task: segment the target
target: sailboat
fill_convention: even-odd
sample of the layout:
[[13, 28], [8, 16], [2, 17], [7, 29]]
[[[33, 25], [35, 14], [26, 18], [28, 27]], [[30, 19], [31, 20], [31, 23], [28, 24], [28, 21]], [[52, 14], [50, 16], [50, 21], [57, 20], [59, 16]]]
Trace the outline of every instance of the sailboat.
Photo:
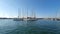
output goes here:
[[18, 16], [19, 17], [12, 19], [15, 21], [23, 21], [23, 18], [20, 18], [20, 14], [19, 13], [20, 13], [18, 9]]
[[34, 12], [32, 10], [32, 16], [30, 17], [28, 17], [28, 10], [27, 13], [27, 18], [23, 20], [32, 21], [36, 21], [37, 19]]
[[26, 18], [22, 17], [24, 18], [20, 18], [19, 14], [20, 12], [18, 10], [18, 18], [14, 18], [14, 21], [26, 21], [24, 20], [31, 21], [36, 21], [37, 19], [34, 12], [32, 10], [32, 16], [30, 17], [28, 17], [28, 10], [27, 13], [27, 17]]

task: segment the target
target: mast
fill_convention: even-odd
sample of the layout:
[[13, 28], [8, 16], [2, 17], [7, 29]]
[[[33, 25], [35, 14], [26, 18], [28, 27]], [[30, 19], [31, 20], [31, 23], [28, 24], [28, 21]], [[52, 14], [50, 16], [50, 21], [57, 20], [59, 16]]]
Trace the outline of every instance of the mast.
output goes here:
[[58, 13], [59, 9], [57, 9], [56, 14], [55, 21], [58, 17]]
[[20, 12], [21, 16], [20, 16], [22, 19], [22, 10], [23, 12], [22, 8]]
[[28, 7], [27, 9], [27, 18], [28, 16]]
[[36, 18], [36, 16], [34, 10], [32, 10], [32, 17], [35, 18]]
[[35, 10], [34, 12], [33, 10], [34, 16], [35, 19], [36, 17]]
[[22, 16], [22, 9], [21, 11], [18, 7], [18, 18], [21, 18]]
[[18, 10], [18, 19], [20, 17], [19, 14], [19, 7]]
[[[22, 14], [22, 18], [24, 19], [24, 10], [22, 10], [21, 14]], [[23, 15], [22, 13], [23, 12]]]

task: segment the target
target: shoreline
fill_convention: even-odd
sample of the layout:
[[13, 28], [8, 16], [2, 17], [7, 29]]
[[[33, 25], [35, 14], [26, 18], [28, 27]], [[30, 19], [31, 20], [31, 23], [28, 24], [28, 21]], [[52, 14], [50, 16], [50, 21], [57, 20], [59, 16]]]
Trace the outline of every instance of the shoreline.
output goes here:
[[[59, 20], [60, 22], [60, 18], [37, 18], [35, 19], [42, 20]], [[27, 19], [25, 18], [0, 18], [1, 19]]]

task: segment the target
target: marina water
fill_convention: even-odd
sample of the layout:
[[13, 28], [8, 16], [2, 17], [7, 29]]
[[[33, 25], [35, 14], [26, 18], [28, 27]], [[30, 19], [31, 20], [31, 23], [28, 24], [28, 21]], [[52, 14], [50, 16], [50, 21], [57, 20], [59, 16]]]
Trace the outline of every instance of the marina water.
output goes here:
[[0, 19], [0, 34], [60, 34], [60, 22], [58, 21], [45, 20], [41, 20], [33, 21], [13, 21], [13, 19]]

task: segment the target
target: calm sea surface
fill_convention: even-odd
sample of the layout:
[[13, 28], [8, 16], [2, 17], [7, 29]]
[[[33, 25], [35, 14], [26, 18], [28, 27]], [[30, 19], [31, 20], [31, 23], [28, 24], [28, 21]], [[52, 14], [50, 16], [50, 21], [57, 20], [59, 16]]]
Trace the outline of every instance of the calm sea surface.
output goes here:
[[1, 19], [0, 20], [0, 34], [60, 34], [60, 22], [59, 21], [55, 21], [45, 20], [31, 21], [14, 21], [11, 19], [3, 19], [5, 20]]

